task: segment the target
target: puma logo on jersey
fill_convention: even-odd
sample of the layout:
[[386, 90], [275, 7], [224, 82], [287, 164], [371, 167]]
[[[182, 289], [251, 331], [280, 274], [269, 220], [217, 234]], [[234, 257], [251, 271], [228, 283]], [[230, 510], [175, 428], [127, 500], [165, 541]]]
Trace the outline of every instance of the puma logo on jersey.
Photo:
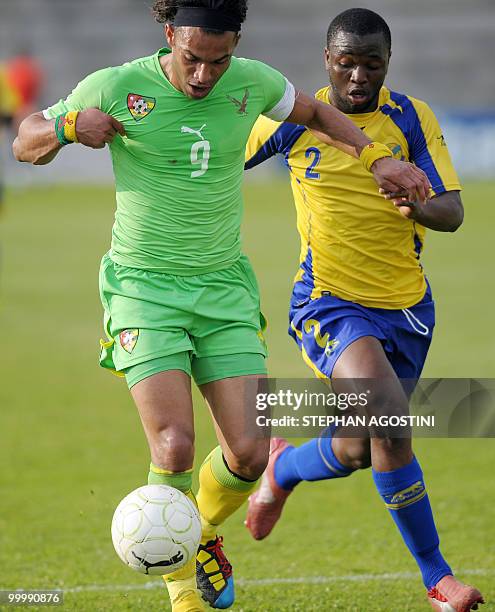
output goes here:
[[250, 95], [249, 89], [245, 89], [245, 94], [242, 101], [240, 101], [237, 99], [227, 94], [227, 98], [239, 109], [238, 112], [241, 115], [247, 115], [247, 106]]
[[202, 131], [208, 126], [205, 123], [202, 127], [197, 130], [191, 128], [184, 125], [181, 129], [181, 133], [186, 134], [196, 135], [201, 141], [205, 141], [205, 139], [202, 134]]

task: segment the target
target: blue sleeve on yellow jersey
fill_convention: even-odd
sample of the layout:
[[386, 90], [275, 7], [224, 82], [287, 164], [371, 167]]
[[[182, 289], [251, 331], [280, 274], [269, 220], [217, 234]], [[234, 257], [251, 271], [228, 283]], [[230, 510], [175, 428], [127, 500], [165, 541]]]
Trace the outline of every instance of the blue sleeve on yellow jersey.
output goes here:
[[[445, 146], [440, 128], [433, 113], [427, 105], [409, 97], [395, 92], [390, 92], [391, 99], [402, 111], [398, 112], [390, 106], [386, 105], [380, 110], [385, 114], [389, 115], [405, 136], [409, 146], [409, 159], [426, 173], [430, 181], [433, 190], [437, 195], [453, 188], [459, 188], [458, 179], [452, 166], [448, 152]], [[446, 186], [445, 178], [450, 183]], [[443, 150], [439, 150], [443, 143]], [[435, 152], [435, 159], [431, 153]]]
[[[291, 150], [295, 143], [307, 128], [303, 126], [287, 123], [278, 124], [272, 121], [273, 131], [267, 133], [266, 127], [268, 124], [266, 118], [260, 118], [254, 127], [248, 144], [245, 168], [250, 169], [262, 163], [272, 157], [278, 154], [283, 154], [288, 165], [288, 157]], [[264, 132], [261, 127], [265, 127]]]

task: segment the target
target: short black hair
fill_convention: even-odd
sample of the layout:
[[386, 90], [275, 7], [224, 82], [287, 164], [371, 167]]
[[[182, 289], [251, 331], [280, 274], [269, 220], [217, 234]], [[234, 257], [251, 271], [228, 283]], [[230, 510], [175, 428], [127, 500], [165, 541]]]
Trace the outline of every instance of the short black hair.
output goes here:
[[353, 8], [345, 11], [338, 15], [331, 23], [328, 30], [327, 39], [327, 45], [329, 48], [337, 34], [341, 32], [355, 34], [360, 36], [377, 33], [381, 33], [384, 37], [389, 50], [391, 50], [391, 32], [389, 27], [383, 18], [376, 13], [368, 9], [362, 8]]
[[[175, 17], [179, 8], [210, 8], [213, 6], [223, 10], [240, 23], [244, 23], [247, 16], [248, 4], [248, 0], [217, 0], [213, 2], [210, 0], [156, 0], [152, 8], [152, 12], [157, 22], [162, 23], [169, 23], [173, 25]], [[218, 33], [221, 31], [207, 29], [206, 31], [214, 33]]]

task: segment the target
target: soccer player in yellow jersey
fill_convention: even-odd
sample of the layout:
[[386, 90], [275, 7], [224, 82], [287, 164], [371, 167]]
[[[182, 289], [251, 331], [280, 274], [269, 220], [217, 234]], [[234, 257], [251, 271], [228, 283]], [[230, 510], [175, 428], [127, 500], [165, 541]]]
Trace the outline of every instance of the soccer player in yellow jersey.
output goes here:
[[[325, 61], [331, 84], [317, 92], [316, 99], [335, 106], [349, 116], [372, 140], [388, 145], [397, 158], [414, 163], [427, 174], [433, 191], [424, 208], [396, 193], [382, 197], [357, 161], [320, 142], [308, 129], [260, 117], [253, 130], [247, 149], [247, 169], [278, 153], [283, 154], [291, 176], [302, 248], [290, 309], [290, 334], [298, 344], [303, 357], [319, 378], [330, 379], [337, 391], [352, 391], [350, 379], [374, 379], [376, 387], [368, 412], [404, 414], [408, 411], [408, 390], [400, 379], [419, 379], [430, 344], [435, 320], [433, 296], [420, 262], [426, 229], [454, 232], [464, 221], [459, 184], [441, 129], [431, 109], [423, 102], [384, 87], [391, 51], [391, 34], [386, 22], [377, 14], [365, 9], [350, 9], [336, 17], [329, 27]], [[347, 477], [357, 470], [372, 467], [375, 484], [420, 569], [431, 605], [435, 610], [465, 612], [484, 602], [479, 591], [456, 580], [439, 549], [439, 541], [421, 470], [408, 437], [340, 438], [334, 429], [325, 431], [319, 438], [295, 449], [281, 438], [272, 440], [270, 460], [259, 491], [250, 497], [247, 525], [255, 539], [266, 538], [278, 519], [288, 495], [299, 482]]]

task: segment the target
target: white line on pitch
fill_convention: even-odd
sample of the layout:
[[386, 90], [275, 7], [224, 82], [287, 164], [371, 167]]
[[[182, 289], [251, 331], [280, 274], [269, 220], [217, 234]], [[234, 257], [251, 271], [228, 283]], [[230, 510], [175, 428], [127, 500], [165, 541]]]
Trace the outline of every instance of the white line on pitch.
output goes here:
[[[247, 587], [258, 587], [282, 584], [325, 584], [341, 582], [349, 582], [360, 583], [380, 581], [409, 580], [414, 579], [419, 577], [419, 573], [407, 572], [401, 573], [366, 574], [323, 576], [317, 576], [282, 578], [250, 579], [236, 579], [236, 585]], [[158, 579], [156, 581], [139, 584], [125, 585], [87, 585], [61, 589], [66, 593], [96, 592], [113, 591], [138, 591], [164, 588], [163, 582]], [[477, 569], [470, 569], [457, 572], [461, 575], [480, 576], [495, 576], [495, 570]]]

